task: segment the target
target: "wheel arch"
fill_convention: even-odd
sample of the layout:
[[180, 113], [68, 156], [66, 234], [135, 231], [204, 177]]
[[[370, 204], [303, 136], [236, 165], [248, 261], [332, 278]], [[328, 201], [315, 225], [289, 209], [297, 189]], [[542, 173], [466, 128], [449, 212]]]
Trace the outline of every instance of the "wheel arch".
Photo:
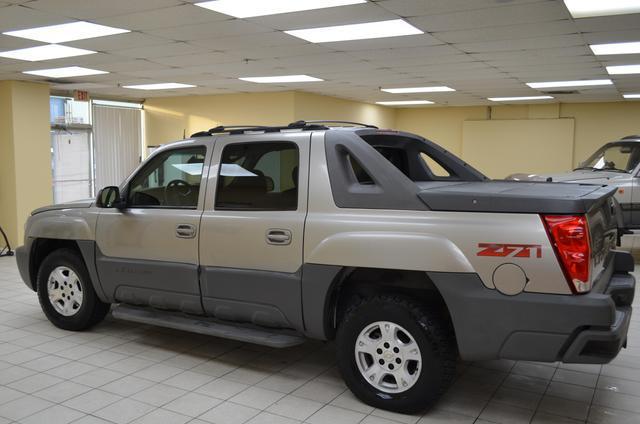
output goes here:
[[451, 322], [451, 317], [445, 301], [434, 283], [425, 271], [421, 271], [380, 268], [356, 267], [321, 265], [305, 265], [303, 272], [303, 306], [305, 325], [308, 337], [330, 340], [334, 339], [337, 327], [342, 317], [351, 303], [359, 297], [365, 297], [386, 294], [402, 295], [419, 300], [429, 307], [436, 308]]

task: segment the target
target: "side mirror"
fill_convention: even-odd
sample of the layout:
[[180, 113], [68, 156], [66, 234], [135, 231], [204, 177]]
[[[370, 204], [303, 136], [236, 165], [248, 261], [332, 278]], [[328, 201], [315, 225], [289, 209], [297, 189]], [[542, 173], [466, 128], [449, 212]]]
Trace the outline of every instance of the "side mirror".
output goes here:
[[119, 187], [115, 186], [107, 186], [99, 191], [96, 201], [96, 206], [100, 208], [114, 208], [121, 209], [125, 207], [125, 201], [121, 197]]

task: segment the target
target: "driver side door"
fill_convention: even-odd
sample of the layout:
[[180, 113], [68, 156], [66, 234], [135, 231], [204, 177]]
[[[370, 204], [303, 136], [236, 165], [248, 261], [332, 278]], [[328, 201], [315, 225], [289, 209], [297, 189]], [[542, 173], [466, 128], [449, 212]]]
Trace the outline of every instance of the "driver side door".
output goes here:
[[157, 152], [129, 179], [123, 191], [127, 206], [122, 209], [104, 209], [99, 215], [96, 231], [96, 265], [101, 284], [112, 301], [199, 314], [202, 310], [198, 278], [198, 254], [199, 226], [204, 204], [205, 188], [210, 154], [205, 144], [191, 143], [185, 146]]

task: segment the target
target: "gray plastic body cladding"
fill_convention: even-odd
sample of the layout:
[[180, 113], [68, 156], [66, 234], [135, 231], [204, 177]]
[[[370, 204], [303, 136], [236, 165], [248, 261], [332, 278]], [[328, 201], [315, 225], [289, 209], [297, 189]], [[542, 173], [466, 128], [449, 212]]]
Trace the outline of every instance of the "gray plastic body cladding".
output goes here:
[[326, 340], [333, 337], [332, 323], [331, 306], [333, 288], [339, 274], [344, 268], [341, 266], [331, 265], [304, 264], [302, 270], [302, 296], [303, 312], [306, 336], [315, 339]]
[[442, 211], [481, 212], [530, 213], [557, 214], [584, 214], [592, 208], [597, 206], [615, 193], [616, 189], [611, 187], [565, 183], [552, 183], [509, 181], [488, 181], [484, 182], [469, 182], [444, 184], [418, 183], [422, 189], [418, 195], [431, 210]]
[[109, 298], [105, 292], [100, 282], [97, 270], [96, 255], [96, 243], [92, 240], [76, 240], [77, 243], [93, 284], [94, 289], [99, 299], [106, 303], [110, 303]]
[[[343, 208], [381, 209], [402, 210], [427, 210], [426, 206], [417, 196], [419, 188], [392, 164], [356, 134], [349, 132], [325, 132], [325, 148], [332, 195], [336, 206]], [[353, 156], [371, 177], [375, 184], [367, 185], [358, 182], [349, 162], [348, 156]]]
[[500, 358], [542, 361], [555, 361], [560, 359], [563, 349], [577, 331], [588, 326], [607, 328], [613, 324], [615, 319], [615, 306], [610, 296], [600, 293], [592, 293], [578, 296], [529, 293], [523, 293], [513, 296], [504, 295], [495, 290], [487, 289], [476, 274], [468, 273], [428, 273], [443, 297], [451, 314], [461, 357], [465, 360], [487, 360]]
[[274, 348], [285, 348], [302, 344], [306, 340], [302, 336], [291, 331], [277, 331], [237, 324], [220, 322], [209, 318], [190, 316], [177, 313], [159, 311], [148, 308], [142, 308], [125, 305], [118, 305], [111, 310], [114, 318], [126, 320], [145, 324], [154, 325], [211, 336], [218, 337], [268, 346]]
[[206, 313], [221, 319], [248, 322], [269, 327], [292, 328], [299, 330], [303, 330], [301, 298], [301, 269], [294, 273], [215, 267], [204, 267], [201, 272], [202, 301]]
[[[203, 314], [198, 281], [198, 267], [194, 264], [106, 257], [96, 248], [96, 266], [100, 282], [109, 303], [122, 302], [135, 305], [146, 305], [161, 309], [176, 310], [196, 314]], [[180, 286], [180, 290], [175, 289]]]
[[26, 286], [35, 291], [36, 290], [34, 286], [33, 281], [30, 274], [30, 257], [33, 239], [27, 237], [25, 245], [17, 247], [15, 250], [15, 256], [20, 276]]

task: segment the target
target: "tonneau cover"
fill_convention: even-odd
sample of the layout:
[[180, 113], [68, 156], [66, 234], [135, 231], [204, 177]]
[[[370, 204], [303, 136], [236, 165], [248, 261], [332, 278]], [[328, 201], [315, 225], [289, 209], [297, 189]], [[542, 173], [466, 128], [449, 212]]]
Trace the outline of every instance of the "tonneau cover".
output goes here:
[[417, 183], [420, 189], [418, 196], [431, 210], [440, 211], [527, 213], [562, 214], [583, 214], [600, 205], [615, 192], [616, 188], [607, 186], [569, 183], [524, 182], [520, 181], [501, 181], [459, 182], [421, 182]]

